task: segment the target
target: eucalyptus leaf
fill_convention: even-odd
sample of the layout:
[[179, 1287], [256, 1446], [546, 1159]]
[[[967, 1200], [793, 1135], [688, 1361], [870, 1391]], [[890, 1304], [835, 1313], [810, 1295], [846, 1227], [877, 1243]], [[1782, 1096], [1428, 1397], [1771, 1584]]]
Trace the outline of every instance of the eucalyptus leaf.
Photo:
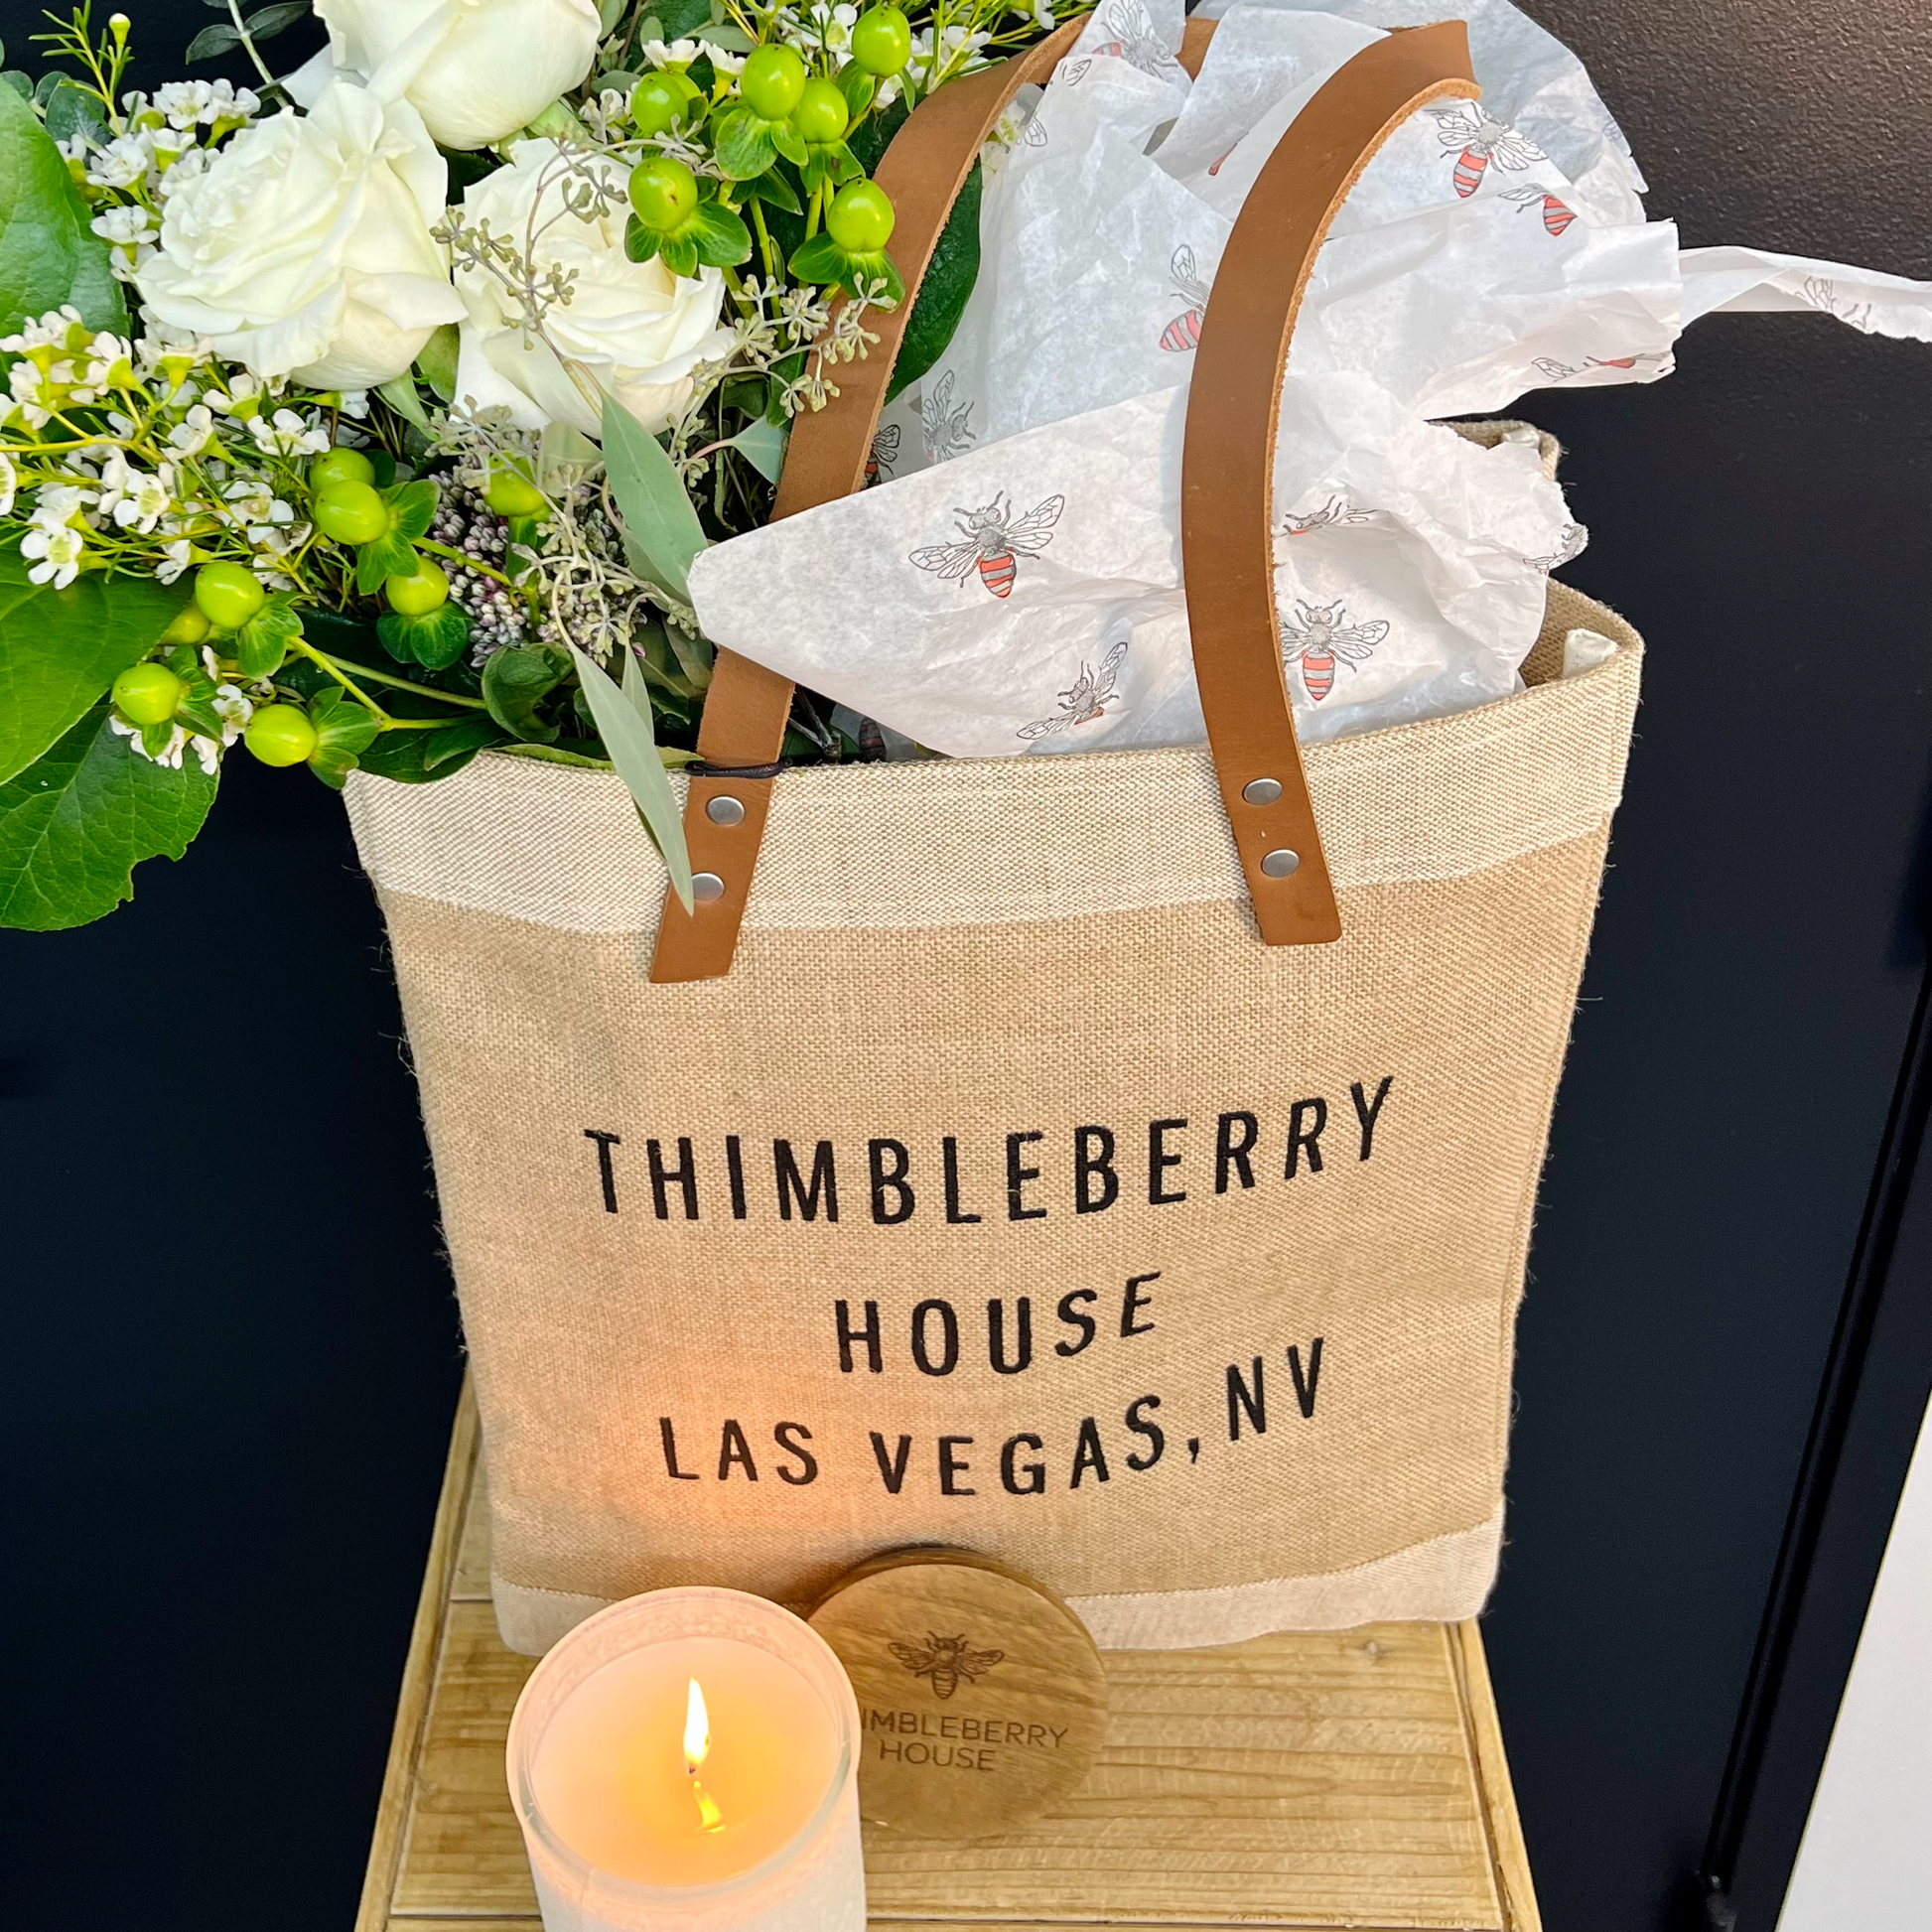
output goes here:
[[713, 23], [702, 30], [701, 38], [706, 42], [724, 51], [739, 53], [750, 53], [758, 44], [745, 30], [734, 22], [722, 21]]
[[37, 930], [66, 929], [101, 917], [133, 895], [132, 868], [153, 856], [180, 858], [203, 824], [216, 792], [217, 778], [205, 772], [192, 750], [177, 770], [137, 756], [128, 740], [110, 730], [110, 708], [102, 703], [89, 710], [40, 759], [0, 786], [0, 925]]
[[32, 102], [33, 94], [33, 80], [31, 75], [17, 69], [0, 73], [0, 82], [6, 83], [24, 100]]
[[661, 447], [616, 399], [606, 397], [602, 421], [603, 447], [608, 476], [624, 527], [627, 553], [636, 572], [688, 605], [688, 567], [708, 541], [675, 467]]
[[91, 210], [72, 184], [67, 163], [31, 107], [12, 87], [0, 88], [0, 336], [16, 333], [23, 322], [72, 303], [91, 329], [126, 333], [129, 319], [121, 287], [112, 277], [108, 244], [90, 231]]
[[615, 31], [627, 7], [630, 0], [600, 0], [600, 36], [607, 38]]
[[189, 585], [165, 586], [150, 578], [86, 573], [64, 591], [33, 584], [16, 546], [0, 548], [0, 780], [8, 779], [42, 756], [102, 697], [117, 674], [147, 656], [190, 599]]
[[730, 439], [731, 446], [739, 450], [766, 481], [774, 483], [778, 481], [784, 458], [788, 435], [786, 427], [761, 417]]
[[647, 831], [664, 859], [674, 889], [687, 913], [694, 909], [690, 859], [683, 832], [681, 813], [655, 746], [648, 696], [641, 681], [627, 665], [624, 675], [633, 695], [627, 697], [590, 657], [573, 645], [570, 649], [608, 755], [629, 792]]

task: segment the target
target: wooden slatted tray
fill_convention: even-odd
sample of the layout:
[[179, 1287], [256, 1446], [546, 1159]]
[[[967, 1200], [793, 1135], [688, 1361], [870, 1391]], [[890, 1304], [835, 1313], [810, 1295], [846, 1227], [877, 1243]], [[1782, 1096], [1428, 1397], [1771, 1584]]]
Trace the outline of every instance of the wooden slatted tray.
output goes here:
[[[1023, 1834], [974, 1846], [921, 1844], [869, 1833], [867, 1885], [874, 1924], [952, 1932], [995, 1925], [1017, 1932], [1111, 1924], [1188, 1932], [1241, 1925], [1340, 1932], [1541, 1932], [1477, 1625], [1382, 1624], [1344, 1632], [1289, 1634], [1207, 1651], [1110, 1654], [1112, 1716], [1107, 1744], [1089, 1781], [1063, 1808]], [[502, 1769], [512, 1705], [533, 1664], [499, 1644], [489, 1598], [487, 1525], [475, 1411], [467, 1390], [459, 1413], [411, 1647], [356, 1932], [537, 1932], [539, 1921]]]

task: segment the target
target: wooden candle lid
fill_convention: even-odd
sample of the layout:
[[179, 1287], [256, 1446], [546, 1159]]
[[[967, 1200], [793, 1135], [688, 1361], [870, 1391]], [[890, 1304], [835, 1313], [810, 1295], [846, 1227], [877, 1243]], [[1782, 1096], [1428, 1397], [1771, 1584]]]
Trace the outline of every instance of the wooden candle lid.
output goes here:
[[862, 1732], [858, 1790], [863, 1819], [914, 1836], [956, 1840], [986, 1838], [1025, 1828], [1079, 1787], [1105, 1737], [1108, 1690], [1096, 1646], [1078, 1618], [1052, 1593], [1018, 1571], [963, 1551], [921, 1548], [887, 1556], [855, 1569], [821, 1601], [808, 1620], [838, 1655], [855, 1685]]

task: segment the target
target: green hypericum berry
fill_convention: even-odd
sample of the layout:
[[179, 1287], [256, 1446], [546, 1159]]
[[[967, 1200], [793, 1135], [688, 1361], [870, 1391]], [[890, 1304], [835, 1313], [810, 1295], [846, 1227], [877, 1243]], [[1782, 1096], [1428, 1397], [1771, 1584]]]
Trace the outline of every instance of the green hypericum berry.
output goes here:
[[230, 562], [212, 562], [202, 566], [197, 575], [194, 592], [195, 602], [211, 626], [224, 631], [237, 631], [263, 608], [268, 593], [246, 567]]
[[187, 644], [199, 646], [210, 633], [212, 627], [208, 619], [195, 602], [185, 605], [164, 632], [160, 641], [167, 645]]
[[655, 154], [639, 162], [629, 178], [629, 199], [641, 224], [659, 234], [675, 230], [685, 222], [698, 206], [698, 181], [690, 168], [671, 157]]
[[879, 77], [895, 76], [905, 68], [910, 58], [912, 42], [907, 16], [896, 6], [884, 6], [869, 11], [858, 20], [852, 29], [851, 48], [853, 57], [861, 68]]
[[137, 726], [161, 725], [172, 719], [187, 687], [185, 681], [164, 665], [145, 661], [124, 670], [114, 679], [111, 694], [114, 705], [126, 721]]
[[797, 105], [791, 110], [790, 121], [800, 138], [811, 144], [824, 145], [841, 140], [850, 123], [850, 110], [844, 94], [834, 82], [821, 76], [807, 80]]
[[496, 468], [491, 473], [483, 496], [488, 508], [496, 514], [509, 518], [535, 516], [547, 507], [547, 500], [531, 482], [518, 472], [508, 468]]
[[835, 243], [849, 254], [872, 254], [883, 250], [893, 233], [896, 217], [891, 200], [874, 182], [862, 180], [850, 183], [838, 191], [827, 213], [826, 228]]
[[448, 601], [450, 590], [448, 577], [439, 564], [429, 558], [418, 556], [415, 570], [407, 575], [392, 575], [384, 581], [384, 594], [390, 609], [402, 617], [415, 618], [429, 615]]
[[807, 71], [801, 57], [788, 46], [766, 44], [751, 52], [739, 79], [739, 93], [744, 102], [765, 120], [785, 119], [797, 105], [806, 86]]
[[318, 733], [305, 712], [295, 705], [273, 704], [256, 710], [244, 732], [244, 741], [251, 753], [261, 761], [272, 766], [285, 767], [306, 762], [313, 755], [319, 742]]
[[357, 546], [371, 542], [387, 533], [390, 517], [388, 505], [369, 483], [351, 481], [338, 483], [317, 495], [314, 504], [315, 521], [324, 534], [341, 543]]
[[630, 117], [639, 134], [647, 138], [663, 134], [690, 117], [693, 102], [699, 98], [699, 90], [684, 74], [668, 70], [657, 70], [639, 80], [631, 95]]
[[375, 467], [367, 456], [352, 449], [338, 446], [313, 460], [308, 473], [308, 480], [312, 493], [320, 494], [346, 482], [372, 485], [375, 480]]

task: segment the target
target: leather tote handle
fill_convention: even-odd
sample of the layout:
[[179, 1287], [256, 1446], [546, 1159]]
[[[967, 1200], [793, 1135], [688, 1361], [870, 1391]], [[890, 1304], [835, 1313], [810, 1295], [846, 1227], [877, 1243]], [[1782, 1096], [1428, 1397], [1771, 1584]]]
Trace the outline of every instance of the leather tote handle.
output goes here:
[[[1183, 457], [1183, 559], [1196, 668], [1212, 753], [1264, 941], [1272, 945], [1338, 938], [1339, 922], [1298, 753], [1273, 601], [1271, 467], [1283, 371], [1296, 312], [1324, 234], [1353, 183], [1395, 128], [1428, 99], [1475, 93], [1461, 22], [1393, 33], [1345, 63], [1295, 120], [1250, 192], [1226, 249], [1195, 355]], [[1072, 21], [1024, 55], [939, 89], [916, 108], [888, 149], [876, 175], [898, 210], [896, 254], [907, 298], [877, 318], [879, 339], [867, 358], [843, 366], [836, 400], [794, 422], [771, 520], [857, 491], [915, 294], [977, 153], [1021, 87], [1045, 80], [1085, 25]], [[794, 687], [785, 678], [734, 652], [719, 650], [704, 710], [684, 822], [694, 872], [723, 883], [689, 914], [667, 890], [650, 978], [660, 984], [719, 978], [729, 974], [760, 845]], [[1197, 70], [1213, 24], [1188, 22], [1180, 60]]]

